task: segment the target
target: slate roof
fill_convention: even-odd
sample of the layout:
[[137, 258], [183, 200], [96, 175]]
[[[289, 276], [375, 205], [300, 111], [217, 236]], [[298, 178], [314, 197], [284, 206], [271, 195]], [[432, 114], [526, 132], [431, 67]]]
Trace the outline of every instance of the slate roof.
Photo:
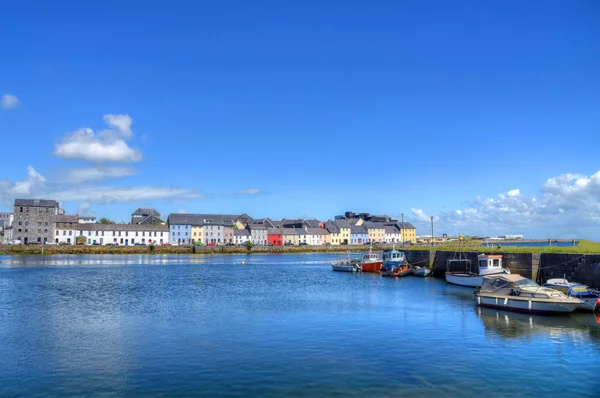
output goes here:
[[368, 230], [369, 229], [384, 229], [385, 227], [386, 226], [382, 223], [376, 222], [366, 221], [361, 225]]
[[416, 229], [413, 224], [406, 222], [396, 222], [395, 224], [398, 228], [403, 229]]
[[329, 233], [326, 229], [322, 228], [307, 228], [307, 234], [312, 235], [328, 235]]
[[298, 232], [296, 228], [283, 228], [283, 235], [298, 235]]
[[270, 235], [280, 235], [282, 234], [281, 230], [280, 230], [276, 228], [267, 228], [267, 234]]
[[303, 220], [303, 224], [308, 227], [311, 228], [321, 228], [319, 227], [320, 223], [321, 222], [315, 219], [310, 220], [306, 219], [307, 220]]
[[400, 232], [399, 230], [392, 226], [385, 226], [385, 233], [388, 234], [399, 234]]
[[248, 230], [244, 229], [237, 229], [235, 230], [234, 231], [234, 236], [250, 236], [250, 232]]
[[352, 226], [351, 229], [351, 234], [368, 234], [368, 231], [364, 228], [361, 226]]
[[251, 230], [266, 230], [267, 228], [267, 227], [264, 223], [260, 222], [252, 222], [248, 224], [247, 223], [247, 228], [249, 228]]
[[24, 206], [47, 207], [57, 207], [59, 206], [57, 201], [53, 200], [39, 199], [15, 199], [14, 205], [17, 206]]
[[336, 234], [340, 232], [340, 230], [338, 226], [332, 221], [330, 220], [328, 220], [325, 226], [327, 230], [331, 233]]
[[161, 217], [161, 214], [157, 211], [155, 209], [147, 208], [139, 208], [131, 215], [139, 215], [144, 216], [153, 215], [159, 218]]
[[54, 222], [59, 223], [78, 223], [79, 221], [79, 216], [77, 215], [58, 215], [54, 217]]
[[238, 216], [234, 215], [214, 214], [191, 214], [171, 213], [168, 218], [168, 224], [173, 225], [191, 225], [195, 226], [212, 225], [232, 226], [235, 222]]
[[332, 222], [337, 226], [337, 227], [341, 229], [342, 228], [349, 228], [351, 227], [349, 223], [345, 220], [336, 220]]

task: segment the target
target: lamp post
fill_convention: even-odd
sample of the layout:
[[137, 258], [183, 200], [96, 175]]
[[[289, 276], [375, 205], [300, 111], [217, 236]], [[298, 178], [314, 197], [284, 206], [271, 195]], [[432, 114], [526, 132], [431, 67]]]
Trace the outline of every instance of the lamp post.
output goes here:
[[434, 218], [435, 217], [431, 216], [431, 245], [433, 248], [434, 242], [434, 228], [433, 224]]

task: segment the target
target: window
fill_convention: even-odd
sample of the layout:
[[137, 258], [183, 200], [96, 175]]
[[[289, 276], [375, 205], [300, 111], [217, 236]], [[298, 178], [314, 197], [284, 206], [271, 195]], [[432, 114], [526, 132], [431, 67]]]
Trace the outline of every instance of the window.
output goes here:
[[22, 229], [18, 229], [18, 232], [21, 233], [22, 231]]
[[27, 228], [23, 231], [26, 233], [28, 233], [28, 229]]
[[38, 222], [38, 226], [41, 226], [43, 224], [40, 222]]
[[44, 232], [47, 233], [48, 231], [47, 227], [45, 230], [44, 228]]
[[72, 234], [72, 231], [69, 231], [69, 236], [73, 235]]
[[46, 223], [43, 225], [48, 226], [48, 222], [44, 222]]
[[20, 213], [23, 213], [23, 207], [20, 207]]
[[29, 226], [29, 222], [27, 220], [25, 223], [25, 226]]
[[19, 221], [18, 225], [22, 225], [22, 221]]

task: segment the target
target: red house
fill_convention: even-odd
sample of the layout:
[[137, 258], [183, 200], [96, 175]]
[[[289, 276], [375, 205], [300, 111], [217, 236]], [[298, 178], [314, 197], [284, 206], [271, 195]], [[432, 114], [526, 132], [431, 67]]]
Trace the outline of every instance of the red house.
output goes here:
[[268, 228], [267, 231], [267, 241], [269, 245], [278, 246], [282, 246], [283, 244], [283, 235], [279, 229], [273, 228]]

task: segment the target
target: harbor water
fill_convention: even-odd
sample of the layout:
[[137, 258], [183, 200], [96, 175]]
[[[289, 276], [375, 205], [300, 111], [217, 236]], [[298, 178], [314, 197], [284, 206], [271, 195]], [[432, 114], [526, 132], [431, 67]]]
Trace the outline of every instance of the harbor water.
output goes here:
[[338, 256], [330, 254], [255, 254], [251, 255], [145, 256], [0, 256], [0, 397], [40, 396], [325, 396], [374, 397], [385, 396], [429, 397], [438, 396], [534, 397], [560, 395], [597, 397], [600, 386], [600, 318], [588, 312], [559, 317], [532, 316], [475, 307], [471, 289], [453, 286], [438, 279], [409, 276], [392, 280], [375, 274], [333, 273], [329, 263]]

